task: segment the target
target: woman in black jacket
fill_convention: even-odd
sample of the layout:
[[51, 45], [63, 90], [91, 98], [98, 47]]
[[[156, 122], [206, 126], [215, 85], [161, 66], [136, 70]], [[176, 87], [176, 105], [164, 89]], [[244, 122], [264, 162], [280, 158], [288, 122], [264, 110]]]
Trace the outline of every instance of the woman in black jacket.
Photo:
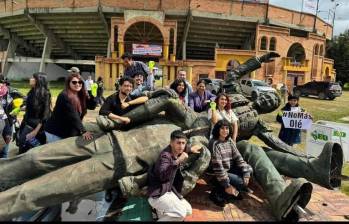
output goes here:
[[62, 139], [82, 135], [85, 140], [89, 140], [93, 138], [92, 134], [90, 132], [86, 131], [82, 123], [82, 120], [85, 115], [87, 111], [87, 103], [88, 97], [85, 89], [84, 82], [79, 74], [70, 74], [67, 78], [65, 84], [65, 88], [58, 96], [52, 115], [48, 120], [45, 126], [45, 132], [48, 143], [56, 141]]
[[25, 113], [20, 129], [19, 149], [19, 153], [23, 153], [32, 148], [46, 143], [45, 133], [44, 135], [43, 127], [45, 123], [49, 117], [51, 113], [51, 94], [48, 88], [47, 77], [46, 73], [38, 72], [39, 73], [34, 73], [29, 83], [31, 88], [27, 96]]

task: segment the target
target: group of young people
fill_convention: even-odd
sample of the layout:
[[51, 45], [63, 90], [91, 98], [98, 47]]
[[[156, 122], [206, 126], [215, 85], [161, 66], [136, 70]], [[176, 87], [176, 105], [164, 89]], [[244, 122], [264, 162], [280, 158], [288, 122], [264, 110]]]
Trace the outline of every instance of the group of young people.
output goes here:
[[[205, 89], [205, 82], [200, 80], [197, 84], [195, 93], [186, 78], [185, 70], [179, 70], [176, 79], [169, 87], [177, 93], [182, 104], [199, 113], [206, 113], [212, 125], [209, 147], [211, 158], [209, 169], [213, 175], [213, 188], [209, 197], [216, 205], [223, 206], [228, 201], [242, 199], [243, 192], [252, 192], [248, 187], [253, 170], [249, 164], [243, 159], [236, 146], [236, 141], [238, 133], [238, 120], [231, 107], [231, 103], [227, 94], [221, 93], [216, 96]], [[58, 95], [55, 106], [51, 113], [51, 95], [47, 85], [45, 73], [35, 73], [30, 80], [31, 89], [27, 97], [25, 115], [21, 125], [22, 134], [25, 138], [24, 144], [30, 144], [32, 148], [41, 144], [53, 142], [58, 140], [75, 136], [81, 136], [86, 140], [93, 140], [93, 135], [85, 129], [82, 121], [87, 111], [90, 98], [84, 81], [79, 72], [72, 70], [66, 80], [64, 90]], [[181, 221], [192, 212], [190, 204], [180, 195], [183, 178], [180, 173], [180, 167], [188, 157], [188, 153], [199, 153], [201, 149], [199, 145], [188, 145], [186, 135], [178, 130], [171, 133], [169, 145], [160, 154], [157, 160], [149, 170], [147, 195], [149, 203], [156, 211], [160, 221]], [[149, 99], [145, 92], [153, 90], [153, 76], [145, 64], [141, 62], [133, 61], [132, 55], [126, 53], [123, 57], [125, 68], [125, 74], [119, 81], [119, 87], [118, 91], [106, 98], [101, 107], [99, 113], [118, 123], [127, 124], [132, 121], [125, 114]], [[298, 100], [291, 97], [285, 108], [298, 106]]]
[[[66, 138], [81, 135], [86, 139], [92, 139], [91, 133], [87, 132], [84, 127], [82, 121], [88, 109], [93, 109], [99, 104], [103, 104], [103, 90], [99, 90], [95, 98], [91, 92], [91, 76], [85, 81], [80, 74], [80, 71], [76, 66], [67, 71], [71, 74], [66, 78], [63, 91], [58, 96], [54, 107], [52, 111], [52, 100], [50, 91], [48, 85], [47, 74], [42, 72], [34, 73], [29, 80], [30, 89], [25, 100], [25, 104], [20, 108], [25, 110], [25, 114], [15, 137], [19, 150], [19, 154], [24, 153], [34, 147]], [[6, 145], [4, 149], [0, 151], [0, 158], [4, 158], [8, 157], [8, 146], [12, 138], [14, 127], [14, 121], [11, 111], [14, 108], [9, 106], [14, 101], [9, 93], [10, 87], [4, 84], [4, 79], [0, 77], [0, 97], [5, 108], [6, 122], [6, 127], [3, 132], [4, 138], [6, 141]], [[100, 77], [97, 82], [99, 89], [103, 89], [103, 81]], [[88, 82], [90, 89], [86, 88]]]
[[[207, 115], [212, 124], [212, 131], [210, 143], [210, 148], [212, 156], [211, 165], [211, 169], [215, 178], [214, 185], [210, 198], [217, 204], [221, 206], [229, 200], [241, 199], [239, 192], [249, 192], [248, 184], [253, 169], [244, 161], [235, 144], [238, 131], [238, 120], [231, 108], [231, 103], [228, 96], [224, 93], [219, 94], [216, 96], [205, 89], [205, 81], [198, 81], [196, 92], [192, 92], [192, 88], [186, 79], [186, 75], [185, 71], [179, 70], [175, 81], [170, 86], [178, 95], [180, 102], [195, 111], [201, 113], [207, 112]], [[149, 171], [148, 182], [148, 200], [151, 206], [156, 210], [160, 221], [166, 221], [183, 220], [187, 215], [191, 213], [191, 205], [180, 195], [183, 179], [179, 171], [179, 167], [185, 162], [188, 157], [188, 153], [199, 153], [200, 147], [196, 145], [191, 146], [187, 145], [187, 139], [184, 133], [180, 131], [174, 131], [171, 135], [170, 144], [160, 154], [157, 161]], [[107, 117], [110, 119], [122, 124], [128, 124], [132, 121], [125, 115], [139, 105], [146, 102], [148, 98], [141, 89], [147, 86], [140, 81], [147, 80], [146, 67], [140, 62], [135, 62], [128, 54], [122, 58], [133, 67], [129, 70], [127, 66], [125, 70], [134, 72], [126, 72], [124, 76], [119, 81], [119, 90], [107, 98], [100, 110], [99, 114]]]

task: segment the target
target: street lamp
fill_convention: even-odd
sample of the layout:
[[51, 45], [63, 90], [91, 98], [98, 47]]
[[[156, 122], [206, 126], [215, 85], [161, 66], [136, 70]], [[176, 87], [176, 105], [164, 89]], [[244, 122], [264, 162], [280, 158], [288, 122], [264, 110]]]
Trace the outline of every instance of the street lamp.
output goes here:
[[313, 27], [313, 32], [316, 32], [316, 22], [318, 14], [319, 6], [319, 0], [317, 0], [316, 9], [315, 13], [317, 13], [315, 15]]
[[333, 16], [332, 25], [334, 27], [335, 14], [337, 6], [341, 5], [338, 3], [336, 3], [334, 7], [334, 11], [333, 14], [334, 12]]
[[330, 39], [333, 39], [334, 27], [335, 15], [337, 6], [341, 5], [338, 3], [336, 3], [334, 7], [333, 15], [332, 22], [332, 38]]

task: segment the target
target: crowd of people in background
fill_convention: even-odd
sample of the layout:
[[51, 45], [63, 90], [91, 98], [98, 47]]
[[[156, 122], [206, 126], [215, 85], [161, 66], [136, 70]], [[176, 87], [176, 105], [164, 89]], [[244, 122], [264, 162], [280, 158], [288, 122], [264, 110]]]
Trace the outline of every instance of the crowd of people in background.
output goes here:
[[[19, 153], [24, 153], [38, 146], [75, 136], [79, 136], [88, 141], [95, 137], [84, 128], [83, 121], [88, 109], [94, 109], [100, 105], [99, 113], [119, 123], [126, 124], [130, 123], [130, 119], [124, 115], [149, 99], [145, 92], [154, 90], [154, 76], [146, 64], [140, 61], [134, 61], [131, 54], [125, 53], [122, 57], [125, 68], [124, 75], [118, 81], [118, 90], [104, 99], [104, 83], [102, 77], [98, 77], [96, 83], [89, 75], [85, 81], [80, 74], [79, 68], [75, 67], [71, 68], [65, 82], [64, 89], [59, 93], [53, 110], [51, 104], [51, 95], [48, 85], [46, 73], [37, 72], [32, 75], [29, 84], [31, 88], [25, 102], [25, 114], [18, 132], [18, 139]], [[179, 101], [186, 107], [200, 113], [206, 113], [208, 118], [211, 122], [211, 133], [209, 146], [212, 156], [210, 169], [215, 179], [210, 198], [216, 205], [223, 206], [228, 201], [241, 199], [241, 192], [250, 192], [248, 185], [253, 170], [242, 157], [236, 147], [238, 132], [238, 119], [234, 112], [228, 94], [220, 93], [216, 96], [206, 89], [206, 82], [202, 80], [197, 80], [195, 91], [187, 79], [185, 70], [178, 70], [176, 78], [167, 88], [173, 89], [178, 95]], [[200, 148], [196, 147], [188, 148], [186, 136], [180, 131], [176, 131], [171, 134], [170, 145], [164, 149], [151, 169], [149, 177], [148, 200], [151, 206], [157, 210], [159, 221], [182, 220], [191, 212], [191, 206], [180, 194], [181, 180], [177, 179], [179, 167], [187, 158], [189, 152], [199, 153]], [[14, 108], [9, 106], [13, 100], [10, 93], [10, 88], [6, 83], [4, 77], [0, 77], [0, 99], [5, 112], [6, 126], [3, 133], [6, 145], [0, 153], [0, 158], [6, 158], [14, 124], [11, 112]], [[300, 130], [287, 130], [282, 125], [279, 137], [289, 145], [300, 143]], [[288, 102], [282, 110], [297, 110], [304, 111], [298, 104], [299, 98], [289, 95]], [[282, 124], [280, 115], [276, 119]]]

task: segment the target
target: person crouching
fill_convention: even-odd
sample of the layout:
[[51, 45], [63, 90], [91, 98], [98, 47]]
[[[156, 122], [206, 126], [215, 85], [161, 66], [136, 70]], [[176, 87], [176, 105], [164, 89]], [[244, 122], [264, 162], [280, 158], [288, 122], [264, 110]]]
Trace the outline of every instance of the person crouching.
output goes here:
[[237, 148], [235, 142], [231, 139], [232, 127], [230, 123], [224, 119], [216, 123], [212, 131], [212, 137], [210, 140], [209, 145], [211, 152], [211, 168], [215, 177], [213, 183], [214, 187], [210, 195], [210, 199], [218, 206], [224, 207], [226, 201], [230, 201], [236, 199], [242, 199], [240, 192], [252, 192], [248, 187], [249, 182], [252, 171], [252, 167], [243, 160], [243, 158]]
[[191, 147], [187, 146], [187, 139], [184, 133], [180, 130], [176, 130], [171, 133], [170, 139], [170, 145], [165, 148], [160, 154], [156, 162], [149, 171], [148, 180], [148, 201], [152, 208], [155, 209], [158, 217], [158, 221], [183, 221], [187, 215], [192, 214], [192, 206], [185, 200], [181, 194], [184, 179], [179, 169], [180, 165], [184, 163], [187, 160], [189, 152], [198, 153], [202, 149], [198, 144]]

